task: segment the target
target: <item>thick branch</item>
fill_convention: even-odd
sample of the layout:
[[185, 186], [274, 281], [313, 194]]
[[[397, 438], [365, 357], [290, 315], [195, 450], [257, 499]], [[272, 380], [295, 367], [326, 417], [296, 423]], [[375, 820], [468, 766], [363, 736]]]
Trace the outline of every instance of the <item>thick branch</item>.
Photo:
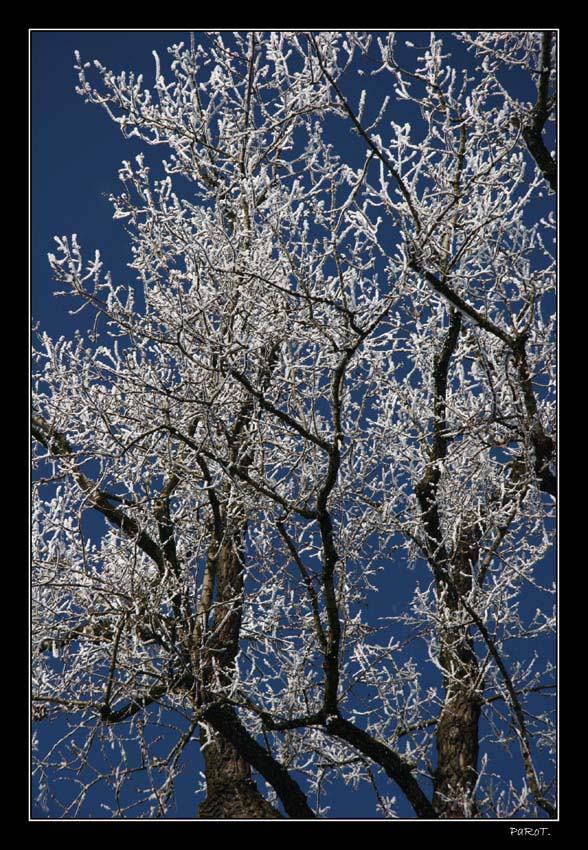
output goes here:
[[355, 345], [346, 350], [332, 378], [331, 391], [334, 431], [334, 441], [329, 453], [329, 462], [327, 472], [317, 497], [317, 518], [320, 530], [323, 550], [323, 562], [322, 577], [328, 628], [326, 646], [324, 653], [325, 688], [324, 707], [327, 714], [337, 713], [339, 677], [339, 659], [341, 628], [334, 578], [338, 555], [334, 544], [332, 520], [328, 508], [328, 500], [337, 480], [341, 461], [339, 447], [342, 438], [342, 391], [346, 368], [361, 342], [361, 337]]
[[446, 421], [446, 394], [448, 374], [451, 357], [455, 349], [461, 327], [460, 313], [454, 310], [451, 314], [451, 320], [441, 352], [435, 357], [433, 373], [435, 390], [433, 420], [433, 438], [431, 450], [431, 458], [424, 475], [416, 485], [415, 490], [426, 534], [429, 559], [434, 569], [437, 582], [445, 582], [448, 558], [444, 544], [436, 493], [440, 477], [440, 463], [445, 457], [447, 450]]
[[557, 192], [557, 166], [550, 154], [546, 146], [540, 133], [533, 130], [532, 126], [527, 125], [523, 127], [521, 132], [530, 153], [533, 157], [553, 191]]
[[549, 115], [550, 106], [548, 98], [549, 79], [551, 70], [551, 45], [553, 34], [549, 30], [542, 33], [541, 55], [539, 77], [537, 88], [537, 99], [531, 114], [531, 120], [523, 124], [521, 132], [528, 149], [553, 191], [557, 192], [557, 165], [550, 153], [543, 140], [542, 132]]
[[176, 577], [180, 574], [180, 566], [177, 555], [174, 524], [171, 518], [169, 499], [169, 495], [165, 492], [156, 500], [154, 513], [157, 522], [160, 544], [167, 561], [170, 565]]
[[524, 336], [518, 339], [518, 344], [514, 350], [515, 362], [518, 370], [522, 393], [530, 431], [530, 440], [534, 450], [535, 458], [534, 470], [542, 490], [555, 498], [557, 494], [557, 480], [548, 467], [554, 461], [555, 449], [554, 441], [544, 430], [540, 420], [528, 365], [525, 345], [526, 341]]
[[135, 696], [117, 710], [112, 711], [107, 703], [102, 707], [100, 713], [102, 721], [106, 724], [115, 724], [129, 719], [140, 711], [167, 694], [168, 689], [167, 685], [159, 684], [154, 686], [145, 694]]
[[557, 493], [557, 484], [555, 476], [549, 471], [549, 465], [553, 460], [555, 446], [552, 438], [545, 433], [538, 416], [537, 406], [527, 365], [525, 347], [526, 337], [522, 335], [512, 337], [464, 301], [445, 281], [438, 278], [424, 267], [414, 252], [411, 253], [410, 266], [424, 276], [428, 283], [454, 307], [461, 313], [473, 320], [476, 324], [502, 341], [513, 353], [519, 374], [524, 402], [531, 428], [530, 436], [535, 452], [535, 471], [541, 490], [555, 497]]
[[[199, 465], [203, 468], [198, 458], [204, 457], [219, 464], [229, 477], [235, 476], [252, 487], [256, 490], [279, 504], [288, 512], [294, 512], [307, 519], [316, 519], [316, 511], [312, 511], [297, 505], [292, 505], [275, 491], [257, 481], [250, 476], [242, 464], [226, 462], [214, 454], [198, 445], [190, 438], [172, 426], [167, 426], [168, 430], [196, 452]], [[213, 505], [213, 510], [216, 522], [218, 512]]]
[[119, 508], [112, 506], [108, 494], [98, 489], [97, 485], [88, 478], [79, 468], [74, 459], [74, 453], [66, 437], [55, 429], [40, 416], [33, 415], [31, 429], [32, 436], [36, 439], [57, 457], [64, 459], [72, 464], [72, 474], [80, 489], [86, 494], [91, 505], [127, 536], [132, 539], [141, 550], [156, 563], [162, 575], [165, 571], [165, 558], [162, 551], [148, 534], [140, 529], [137, 521], [128, 516]]
[[315, 819], [315, 814], [308, 805], [305, 795], [283, 766], [272, 757], [248, 732], [234, 713], [215, 703], [204, 710], [203, 717], [215, 730], [232, 744], [242, 757], [270, 783], [278, 795], [287, 813], [291, 818], [304, 819]]
[[409, 262], [410, 267], [422, 274], [433, 289], [445, 298], [452, 306], [472, 320], [479, 326], [501, 340], [511, 349], [517, 342], [492, 321], [480, 313], [463, 299], [444, 281], [437, 277], [423, 266], [413, 251]]
[[342, 717], [338, 712], [328, 715], [323, 711], [302, 717], [279, 721], [274, 719], [268, 714], [250, 705], [250, 707], [260, 715], [265, 728], [272, 730], [281, 731], [317, 726], [326, 726], [329, 733], [347, 742], [368, 758], [383, 768], [388, 776], [399, 786], [411, 804], [418, 817], [427, 818], [437, 818], [437, 814], [416, 780], [412, 775], [412, 767], [390, 748]]
[[476, 625], [485, 643], [501, 674], [508, 694], [509, 700], [518, 728], [518, 734], [525, 770], [530, 787], [538, 806], [546, 812], [550, 818], [556, 818], [556, 808], [543, 798], [533, 764], [526, 725], [523, 710], [516, 690], [506, 667], [499, 653], [495, 643], [484, 623], [478, 614], [466, 601], [462, 599], [463, 606]]
[[[446, 672], [442, 678], [446, 694], [436, 730], [437, 760], [434, 786], [433, 805], [440, 817], [449, 818], [469, 816], [476, 810], [472, 800], [475, 787], [478, 752], [478, 730], [480, 703], [476, 685], [478, 678], [478, 664], [467, 629], [442, 627], [440, 631], [439, 663]], [[450, 559], [444, 542], [438, 499], [438, 486], [441, 474], [440, 467], [446, 456], [448, 443], [446, 415], [446, 396], [450, 363], [457, 344], [461, 327], [461, 313], [451, 309], [449, 326], [441, 349], [434, 359], [433, 370], [434, 390], [431, 458], [424, 475], [415, 488], [427, 539], [429, 561], [433, 569], [439, 598], [446, 592], [445, 607], [452, 612], [459, 608], [460, 598], [470, 585], [472, 565], [477, 560], [465, 530], [459, 534], [459, 542]]]
[[350, 744], [373, 761], [382, 766], [387, 774], [401, 789], [411, 804], [417, 816], [421, 818], [436, 819], [437, 815], [432, 805], [413, 776], [409, 765], [391, 749], [338, 715], [326, 718], [328, 731]]
[[229, 371], [232, 377], [248, 390], [248, 392], [256, 398], [263, 409], [271, 413], [291, 428], [296, 431], [308, 440], [314, 443], [329, 453], [331, 448], [330, 444], [325, 440], [313, 433], [287, 413], [278, 408], [266, 399], [262, 392], [256, 389], [250, 382], [247, 377], [232, 367]]

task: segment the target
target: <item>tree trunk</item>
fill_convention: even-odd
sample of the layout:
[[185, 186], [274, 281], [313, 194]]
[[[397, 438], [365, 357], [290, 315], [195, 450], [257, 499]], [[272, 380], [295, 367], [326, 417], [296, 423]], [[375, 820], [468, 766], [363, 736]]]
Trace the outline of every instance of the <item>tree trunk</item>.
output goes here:
[[[214, 571], [216, 578], [215, 613], [208, 636], [200, 652], [201, 697], [206, 702], [217, 688], [227, 684], [230, 678], [229, 674], [237, 656], [242, 613], [243, 591], [242, 534], [226, 534], [217, 557]], [[257, 819], [280, 818], [280, 814], [259, 792], [252, 778], [250, 764], [240, 756], [236, 748], [222, 735], [209, 728], [201, 731], [201, 746], [204, 759], [207, 793], [205, 801], [199, 806], [198, 817], [208, 819]]]
[[234, 746], [221, 735], [211, 731], [208, 735], [203, 731], [201, 737], [201, 743], [205, 764], [207, 795], [205, 801], [199, 806], [198, 817], [205, 819], [269, 819], [282, 817], [278, 811], [263, 798], [252, 779], [250, 765], [238, 753]]
[[[434, 785], [433, 806], [441, 818], [473, 818], [476, 813], [474, 794], [477, 777], [477, 768], [479, 743], [478, 730], [481, 709], [480, 694], [481, 687], [479, 666], [469, 627], [463, 626], [445, 629], [441, 635], [440, 661], [445, 672], [444, 678], [445, 698], [436, 734], [437, 754], [437, 766]], [[477, 537], [475, 530], [469, 529], [462, 532], [459, 543], [452, 559], [451, 582], [453, 591], [447, 594], [446, 603], [454, 614], [459, 610], [460, 601], [471, 589], [473, 567], [478, 558]]]
[[471, 639], [465, 630], [452, 630], [443, 636], [444, 647], [441, 652], [441, 660], [444, 667], [451, 670], [451, 676], [444, 676], [445, 698], [436, 734], [437, 754], [437, 765], [434, 787], [433, 806], [441, 818], [466, 818], [476, 816], [474, 793], [477, 776], [478, 746], [478, 729], [481, 706], [477, 691], [479, 670], [477, 660], [471, 645]]

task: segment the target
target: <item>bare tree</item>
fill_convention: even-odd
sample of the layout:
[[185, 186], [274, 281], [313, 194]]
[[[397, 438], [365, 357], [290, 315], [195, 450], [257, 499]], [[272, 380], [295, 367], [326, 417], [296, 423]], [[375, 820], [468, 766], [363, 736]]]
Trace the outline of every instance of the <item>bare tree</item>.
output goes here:
[[[70, 818], [83, 815], [91, 791], [115, 817], [160, 817], [176, 811], [174, 787], [197, 742], [204, 758], [206, 793], [199, 818], [328, 817], [331, 779], [374, 788], [374, 817], [396, 817], [406, 804], [417, 819], [555, 816], [553, 695], [553, 586], [551, 580], [556, 487], [554, 194], [555, 34], [550, 33], [418, 33], [413, 43], [394, 33], [324, 32], [201, 33], [170, 49], [171, 71], [157, 57], [154, 86], [77, 58], [80, 95], [103, 108], [124, 134], [167, 149], [161, 176], [151, 177], [147, 155], [123, 163], [113, 207], [132, 241], [134, 282], [115, 282], [96, 257], [87, 262], [75, 236], [59, 238], [50, 262], [56, 279], [95, 319], [90, 333], [56, 341], [39, 331], [33, 359], [33, 717], [41, 723], [60, 717], [60, 739], [35, 747], [35, 786]], [[535, 88], [535, 103], [514, 96], [522, 81]], [[505, 772], [506, 750], [517, 767]]]

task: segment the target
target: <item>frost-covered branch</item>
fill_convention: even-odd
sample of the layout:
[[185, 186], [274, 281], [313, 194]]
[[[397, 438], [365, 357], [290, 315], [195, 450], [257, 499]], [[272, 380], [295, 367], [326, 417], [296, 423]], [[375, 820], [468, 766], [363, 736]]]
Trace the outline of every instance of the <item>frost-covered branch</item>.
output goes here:
[[[40, 805], [69, 817], [95, 817], [95, 799], [113, 816], [218, 818], [338, 817], [340, 793], [368, 790], [376, 817], [458, 818], [531, 817], [555, 811], [555, 732], [549, 685], [554, 679], [553, 551], [556, 495], [555, 198], [544, 189], [555, 165], [532, 147], [551, 144], [556, 89], [554, 33], [255, 32], [195, 33], [149, 61], [143, 73], [116, 72], [76, 56], [80, 95], [148, 151], [122, 161], [111, 210], [131, 241], [128, 268], [108, 271], [99, 250], [87, 257], [78, 236], [58, 236], [49, 266], [78, 326], [71, 338], [36, 330], [33, 356], [32, 653], [36, 790]], [[512, 92], [531, 81], [532, 105], [521, 103]]]

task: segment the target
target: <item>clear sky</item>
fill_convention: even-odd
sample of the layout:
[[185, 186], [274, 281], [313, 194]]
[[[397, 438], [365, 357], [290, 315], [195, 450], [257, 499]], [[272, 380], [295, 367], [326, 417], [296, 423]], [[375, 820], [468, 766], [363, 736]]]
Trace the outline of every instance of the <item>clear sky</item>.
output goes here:
[[[189, 38], [189, 33], [133, 32], [73, 32], [48, 31], [31, 33], [31, 106], [32, 126], [31, 149], [32, 173], [32, 299], [33, 317], [41, 319], [48, 332], [67, 333], [66, 304], [51, 297], [54, 289], [46, 254], [55, 250], [53, 236], [77, 233], [87, 253], [99, 247], [105, 262], [116, 273], [125, 274], [125, 262], [128, 257], [128, 242], [119, 222], [113, 222], [111, 205], [104, 195], [120, 189], [117, 172], [122, 159], [136, 155], [142, 148], [136, 140], [126, 140], [102, 111], [87, 103], [74, 91], [78, 83], [74, 51], [79, 50], [83, 60], [99, 59], [107, 66], [117, 70], [139, 68], [153, 74], [154, 62], [151, 52], [154, 48], [164, 55], [167, 44]], [[69, 324], [71, 328], [80, 325], [78, 316]]]
[[[52, 236], [77, 234], [87, 256], [99, 247], [105, 266], [122, 280], [130, 276], [125, 264], [129, 258], [128, 240], [119, 222], [112, 220], [112, 207], [104, 195], [121, 189], [116, 174], [122, 160], [131, 158], [147, 147], [136, 139], [125, 140], [118, 129], [98, 107], [87, 104], [75, 91], [77, 80], [74, 51], [79, 49], [83, 61], [97, 59], [116, 72], [124, 69], [144, 73], [149, 80], [154, 76], [154, 61], [151, 51], [156, 49], [163, 61], [168, 45], [182, 41], [189, 43], [189, 31], [37, 31], [31, 33], [31, 149], [32, 195], [31, 250], [32, 271], [31, 294], [32, 318], [53, 336], [68, 335], [87, 321], [86, 315], [71, 317], [67, 315], [68, 299], [55, 299], [52, 294], [55, 288], [47, 260], [47, 253], [56, 250]], [[333, 817], [373, 817], [373, 794], [367, 788], [363, 791], [344, 790], [333, 798]], [[193, 817], [198, 802], [190, 796], [192, 778], [188, 774], [180, 787], [181, 816]], [[534, 601], [531, 591], [521, 603], [533, 611]], [[195, 746], [193, 770], [200, 770], [200, 760]], [[56, 734], [40, 725], [41, 737]], [[97, 809], [85, 812], [85, 816], [102, 816]], [[47, 817], [41, 810], [33, 809], [33, 817]], [[405, 814], [410, 817], [413, 812], [407, 807]], [[551, 565], [546, 565], [546, 573], [550, 573]]]

